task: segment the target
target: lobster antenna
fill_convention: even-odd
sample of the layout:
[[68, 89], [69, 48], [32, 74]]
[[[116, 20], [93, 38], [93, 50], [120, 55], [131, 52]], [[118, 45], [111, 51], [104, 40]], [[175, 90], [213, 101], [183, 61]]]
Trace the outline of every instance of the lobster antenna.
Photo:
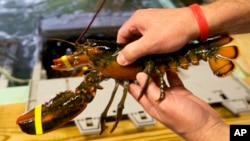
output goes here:
[[75, 43], [69, 42], [69, 41], [57, 38], [48, 38], [49, 40], [53, 40], [58, 41], [65, 42], [71, 45], [75, 46]]
[[103, 6], [105, 2], [105, 0], [102, 0], [102, 2], [95, 14], [87, 27], [86, 29], [85, 27], [85, 29], [76, 41], [76, 43], [80, 43], [81, 38], [85, 35], [94, 21], [96, 17], [100, 11]]

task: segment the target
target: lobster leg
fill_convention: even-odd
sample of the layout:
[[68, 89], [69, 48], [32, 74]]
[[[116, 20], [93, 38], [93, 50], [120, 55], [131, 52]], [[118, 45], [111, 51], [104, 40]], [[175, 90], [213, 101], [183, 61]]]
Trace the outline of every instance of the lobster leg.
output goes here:
[[110, 132], [111, 133], [115, 130], [119, 122], [122, 117], [122, 112], [124, 108], [124, 105], [128, 91], [129, 83], [130, 83], [129, 80], [125, 80], [124, 83], [124, 87], [123, 94], [122, 98], [117, 107], [116, 121], [115, 122]]
[[155, 66], [156, 75], [157, 73], [159, 80], [160, 78], [160, 96], [158, 100], [160, 101], [164, 99], [165, 97], [166, 82], [165, 81], [163, 77], [163, 75], [160, 70], [156, 67]]
[[[144, 70], [145, 73], [148, 74], [145, 82], [141, 90], [140, 94], [138, 98], [139, 101], [140, 99], [143, 95], [145, 92], [145, 91], [147, 88], [150, 77], [153, 71], [155, 71], [156, 74], [158, 78], [157, 79], [157, 83], [158, 83], [160, 87], [160, 96], [158, 100], [160, 101], [164, 99], [165, 95], [165, 92], [166, 84], [164, 80], [162, 72], [157, 68], [159, 67], [155, 66], [154, 62], [151, 60], [150, 60], [146, 62], [146, 66]], [[159, 80], [159, 83], [158, 82]]]
[[115, 82], [115, 86], [110, 99], [105, 109], [102, 113], [100, 119], [101, 128], [100, 135], [101, 135], [106, 128], [107, 128], [105, 124], [105, 119], [106, 121], [108, 111], [114, 99], [114, 98], [119, 86], [119, 82], [117, 79]]
[[138, 100], [142, 99], [141, 98], [145, 92], [145, 91], [147, 88], [150, 77], [151, 72], [152, 73], [154, 66], [154, 62], [150, 60], [146, 62], [146, 66], [143, 72], [145, 72], [147, 75], [147, 77], [142, 89], [141, 90], [141, 91], [139, 95]]

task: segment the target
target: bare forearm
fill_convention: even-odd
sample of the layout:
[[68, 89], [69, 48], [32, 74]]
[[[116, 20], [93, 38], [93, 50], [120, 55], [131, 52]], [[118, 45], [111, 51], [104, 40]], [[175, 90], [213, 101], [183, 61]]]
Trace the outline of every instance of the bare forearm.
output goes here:
[[250, 32], [250, 1], [248, 0], [217, 0], [217, 1], [207, 5], [202, 6], [202, 9], [204, 13], [208, 23], [210, 32], [210, 36], [223, 33], [243, 33]]

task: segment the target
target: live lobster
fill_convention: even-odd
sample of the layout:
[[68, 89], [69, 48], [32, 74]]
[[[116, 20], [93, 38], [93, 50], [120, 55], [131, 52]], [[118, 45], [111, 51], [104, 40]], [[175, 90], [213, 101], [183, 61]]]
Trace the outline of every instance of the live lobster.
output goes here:
[[[54, 60], [54, 65], [52, 65], [52, 69], [71, 69], [83, 65], [90, 66], [91, 70], [85, 76], [81, 84], [73, 91], [67, 90], [58, 94], [52, 99], [50, 101], [38, 106], [17, 118], [17, 123], [23, 132], [30, 134], [41, 134], [49, 132], [58, 128], [67, 123], [84, 110], [89, 102], [91, 102], [96, 94], [97, 89], [103, 89], [100, 85], [101, 82], [108, 79], [113, 78], [116, 83], [111, 98], [100, 119], [101, 133], [106, 129], [105, 122], [108, 110], [111, 105], [117, 89], [122, 82], [124, 89], [122, 98], [118, 106], [117, 111], [116, 120], [111, 130], [113, 132], [122, 116], [122, 111], [128, 90], [129, 83], [134, 83], [136, 79], [136, 74], [143, 71], [148, 74], [148, 78], [152, 77], [157, 81], [161, 91], [159, 95], [159, 102], [165, 97], [165, 89], [166, 85], [163, 76], [166, 70], [169, 69], [173, 71], [177, 71], [177, 67], [180, 67], [184, 69], [188, 69], [189, 65], [199, 65], [200, 60], [208, 61], [211, 69], [216, 76], [221, 77], [231, 74], [235, 66], [232, 60], [238, 57], [238, 50], [236, 46], [223, 46], [233, 40], [229, 35], [219, 35], [221, 36], [214, 37], [204, 42], [187, 44], [180, 50], [176, 52], [166, 54], [145, 56], [139, 59], [131, 65], [125, 66], [121, 66], [116, 62], [116, 58], [119, 52], [126, 44], [119, 44], [114, 41], [109, 41], [88, 39], [82, 44], [79, 43], [79, 38], [76, 43], [69, 43], [76, 47], [76, 52], [71, 55], [66, 55], [60, 58]], [[144, 85], [144, 89], [141, 90], [141, 94], [138, 100], [142, 97], [144, 92], [147, 88], [149, 78]]]

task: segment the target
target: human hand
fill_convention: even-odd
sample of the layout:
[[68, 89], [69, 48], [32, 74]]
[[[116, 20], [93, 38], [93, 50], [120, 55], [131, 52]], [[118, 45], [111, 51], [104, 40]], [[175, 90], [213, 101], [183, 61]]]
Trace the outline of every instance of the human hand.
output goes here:
[[[169, 83], [168, 87], [165, 91], [165, 97], [162, 101], [158, 101], [160, 90], [159, 88], [151, 78], [147, 89], [142, 97], [139, 102], [149, 114], [164, 125], [169, 128], [182, 137], [187, 140], [200, 140], [204, 141], [209, 140], [229, 140], [229, 128], [221, 119], [214, 109], [209, 105], [194, 95], [188, 90], [184, 86], [182, 82], [178, 76], [175, 72], [167, 71], [167, 79]], [[139, 84], [131, 84], [129, 88], [131, 94], [137, 99], [144, 84], [147, 76], [145, 73], [138, 73], [137, 78]]]
[[[117, 61], [119, 64], [124, 66], [130, 64], [139, 58], [146, 55], [151, 54], [158, 54], [172, 52], [178, 50], [190, 41], [198, 38], [200, 33], [199, 27], [195, 18], [195, 17], [189, 7], [185, 7], [183, 8], [176, 8], [154, 9], [145, 9], [137, 10], [124, 24], [118, 31], [117, 40], [118, 43], [128, 43], [124, 49], [118, 54]], [[209, 4], [203, 5], [200, 7], [204, 14], [206, 20], [208, 24], [209, 32], [209, 36], [214, 36], [227, 33], [243, 33], [250, 32], [250, 18], [245, 18], [250, 16], [250, 5], [248, 0], [218, 0]], [[234, 11], [233, 13], [230, 11]]]
[[139, 58], [146, 55], [151, 54], [159, 54], [176, 51], [182, 47], [191, 40], [197, 39], [199, 35], [199, 29], [192, 12], [189, 8], [179, 8], [177, 9], [147, 9], [137, 10], [124, 24], [118, 31], [117, 40], [118, 43], [128, 43], [124, 49], [120, 52], [117, 58], [117, 62], [121, 65], [127, 65], [133, 62]]

